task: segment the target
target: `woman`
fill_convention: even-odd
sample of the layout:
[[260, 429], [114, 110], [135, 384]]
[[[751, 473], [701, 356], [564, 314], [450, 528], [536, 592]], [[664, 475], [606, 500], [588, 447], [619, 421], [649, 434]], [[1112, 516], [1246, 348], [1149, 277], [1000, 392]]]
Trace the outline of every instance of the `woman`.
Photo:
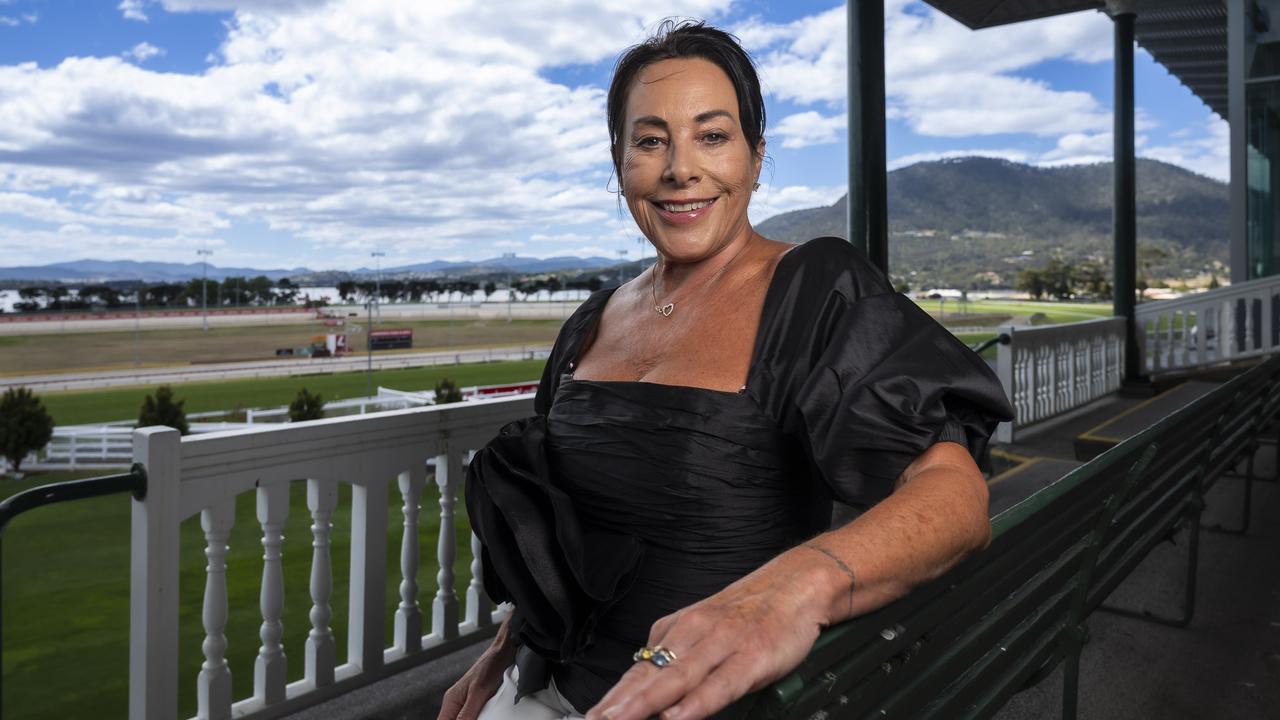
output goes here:
[[[795, 668], [824, 627], [880, 607], [947, 569], [989, 541], [986, 484], [973, 459], [998, 421], [1011, 416], [1003, 392], [983, 362], [891, 287], [884, 276], [841, 240], [826, 237], [793, 247], [754, 233], [746, 215], [764, 155], [764, 107], [752, 61], [730, 36], [703, 24], [669, 25], [620, 59], [607, 102], [613, 159], [628, 209], [659, 255], [656, 265], [619, 289], [597, 292], [565, 323], [546, 366], [532, 418], [508, 425], [472, 462], [467, 487], [468, 512], [484, 546], [485, 582], [491, 596], [516, 607], [490, 648], [445, 696], [441, 719], [565, 718], [682, 720], [710, 715]], [[832, 498], [870, 509], [845, 527], [828, 530]]]

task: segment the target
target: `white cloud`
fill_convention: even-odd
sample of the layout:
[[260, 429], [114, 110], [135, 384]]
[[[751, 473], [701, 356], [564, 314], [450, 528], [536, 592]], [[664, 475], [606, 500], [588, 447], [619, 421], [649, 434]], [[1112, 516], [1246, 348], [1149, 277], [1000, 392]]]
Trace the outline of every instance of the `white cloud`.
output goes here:
[[18, 27], [21, 23], [19, 19], [14, 17], [0, 15], [0, 25], [11, 27]]
[[813, 110], [787, 116], [778, 124], [773, 134], [782, 138], [782, 148], [801, 148], [807, 146], [837, 142], [847, 126], [847, 115], [841, 114], [825, 116]]
[[1226, 183], [1230, 179], [1229, 123], [1212, 113], [1207, 119], [1190, 128], [1183, 128], [1171, 134], [1179, 139], [1177, 144], [1142, 148], [1138, 155], [1171, 163]]
[[123, 53], [121, 56], [130, 57], [142, 64], [153, 57], [166, 55], [166, 51], [153, 45], [145, 41], [139, 43], [129, 50]]
[[[974, 32], [936, 11], [909, 2], [893, 2], [886, 6], [886, 87], [889, 117], [904, 119], [914, 132], [926, 135], [949, 136], [1007, 133], [1053, 135], [1102, 129], [1110, 123], [1109, 115], [1089, 93], [1055, 90], [1046, 84], [1011, 74], [1048, 60], [1059, 59], [1090, 63], [1108, 60], [1112, 54], [1110, 20], [1098, 13], [1080, 13]], [[846, 60], [846, 9], [842, 6], [783, 25], [749, 20], [734, 29], [758, 57], [767, 90], [780, 100], [842, 108], [847, 91]]]
[[[256, 222], [309, 244], [324, 258], [336, 257], [352, 242], [414, 254], [489, 253], [491, 238], [517, 238], [541, 227], [591, 227], [593, 244], [629, 239], [614, 198], [603, 186], [609, 167], [601, 88], [561, 84], [546, 78], [548, 67], [610, 59], [661, 19], [644, 1], [602, 4], [576, 0], [549, 7], [538, 3], [372, 3], [360, 0], [334, 0], [320, 12], [307, 12], [305, 2], [260, 2], [234, 16], [214, 66], [200, 74], [156, 73], [116, 58], [69, 58], [54, 67], [0, 66], [0, 192], [55, 195], [64, 198], [39, 221], [88, 227], [159, 228], [188, 233], [195, 227], [224, 228], [234, 221]], [[685, 0], [662, 12], [715, 17], [730, 0]], [[166, 11], [225, 10], [229, 3], [163, 0]], [[140, 2], [124, 2], [120, 11], [145, 15], [151, 8]], [[132, 59], [155, 55], [147, 46], [129, 52]], [[116, 188], [123, 196], [108, 196], [99, 188]]]
[[764, 184], [761, 190], [753, 195], [749, 211], [749, 218], [753, 224], [759, 223], [775, 215], [799, 209], [831, 205], [847, 192], [844, 185], [815, 187], [798, 185], [775, 188]]
[[144, 0], [122, 0], [116, 8], [122, 12], [122, 14], [125, 19], [133, 20], [143, 22], [148, 22], [148, 18], [143, 8], [144, 4]]
[[987, 157], [1001, 159], [1021, 163], [1028, 163], [1031, 154], [1023, 150], [1017, 149], [984, 149], [954, 150], [914, 153], [892, 159], [887, 164], [888, 170], [893, 170], [922, 162], [930, 162], [939, 160], [972, 157]]

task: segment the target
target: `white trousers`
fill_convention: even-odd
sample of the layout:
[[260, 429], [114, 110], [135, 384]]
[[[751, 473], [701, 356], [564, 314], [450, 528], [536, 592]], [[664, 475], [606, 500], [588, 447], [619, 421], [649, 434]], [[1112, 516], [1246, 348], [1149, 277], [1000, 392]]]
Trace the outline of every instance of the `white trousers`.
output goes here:
[[557, 691], [553, 678], [546, 689], [524, 697], [517, 705], [515, 701], [518, 672], [514, 664], [504, 671], [502, 684], [496, 693], [481, 710], [477, 720], [580, 720], [584, 717]]

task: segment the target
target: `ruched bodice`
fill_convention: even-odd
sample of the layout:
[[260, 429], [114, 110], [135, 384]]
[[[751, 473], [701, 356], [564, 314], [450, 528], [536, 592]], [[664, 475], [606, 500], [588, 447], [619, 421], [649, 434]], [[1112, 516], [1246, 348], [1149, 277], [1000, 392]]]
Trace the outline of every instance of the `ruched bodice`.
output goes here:
[[646, 641], [650, 627], [657, 619], [709, 596], [827, 526], [832, 498], [864, 507], [884, 498], [905, 466], [935, 441], [956, 440], [978, 455], [997, 422], [1012, 416], [1002, 390], [983, 362], [903, 296], [891, 292], [885, 279], [842, 240], [827, 238], [810, 242], [783, 256], [767, 292], [745, 390], [737, 393], [652, 383], [573, 379], [572, 369], [610, 293], [596, 293], [565, 323], [547, 364], [535, 405], [537, 416], [509, 425], [472, 460], [467, 486], [467, 507], [484, 548], [486, 587], [492, 597], [516, 603], [515, 635], [529, 651], [521, 654], [521, 693], [541, 688], [552, 673], [562, 694], [582, 712], [590, 708], [631, 664], [631, 654]]

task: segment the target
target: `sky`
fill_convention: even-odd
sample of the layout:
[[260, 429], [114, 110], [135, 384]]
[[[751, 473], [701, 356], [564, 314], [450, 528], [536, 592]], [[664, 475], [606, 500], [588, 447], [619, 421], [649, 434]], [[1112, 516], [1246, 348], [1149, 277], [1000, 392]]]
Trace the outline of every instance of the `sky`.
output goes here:
[[[350, 269], [449, 260], [478, 260], [503, 255], [636, 257], [644, 245], [614, 191], [604, 117], [605, 92], [616, 57], [668, 17], [700, 17], [737, 35], [759, 65], [766, 95], [768, 164], [749, 212], [754, 223], [780, 212], [833, 203], [846, 188], [846, 11], [843, 3], [751, 0], [86, 0], [0, 0], [0, 267], [92, 259], [196, 262], [205, 248], [213, 265], [270, 268]], [[924, 160], [980, 154], [1039, 165], [1110, 161], [1113, 30], [1105, 14], [1088, 12], [974, 32], [920, 2], [886, 0], [887, 157], [890, 170]], [[1137, 153], [1225, 181], [1228, 173], [1227, 125], [1140, 48], [1136, 53]]]

